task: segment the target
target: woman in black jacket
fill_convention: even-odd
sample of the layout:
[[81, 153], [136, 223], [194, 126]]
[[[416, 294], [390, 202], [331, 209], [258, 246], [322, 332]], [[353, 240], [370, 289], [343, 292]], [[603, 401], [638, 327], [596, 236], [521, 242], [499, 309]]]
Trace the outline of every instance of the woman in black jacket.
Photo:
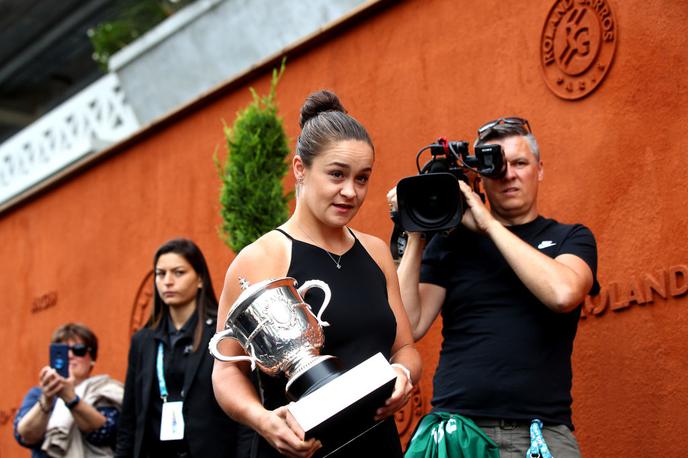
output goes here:
[[146, 326], [132, 337], [129, 355], [123, 404], [117, 440], [116, 456], [140, 458], [152, 457], [204, 458], [245, 456], [247, 447], [240, 444], [240, 437], [250, 435], [220, 409], [214, 397], [211, 380], [213, 361], [207, 350], [209, 340], [216, 330], [217, 302], [205, 259], [199, 248], [188, 239], [174, 239], [163, 244], [154, 255], [154, 305], [152, 315]]

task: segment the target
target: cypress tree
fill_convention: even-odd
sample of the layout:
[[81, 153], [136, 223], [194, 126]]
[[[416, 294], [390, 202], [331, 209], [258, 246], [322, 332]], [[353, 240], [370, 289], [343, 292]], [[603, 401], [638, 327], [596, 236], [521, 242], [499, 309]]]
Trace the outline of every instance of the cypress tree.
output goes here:
[[216, 156], [215, 161], [222, 183], [220, 196], [222, 224], [220, 229], [221, 237], [234, 252], [238, 252], [263, 234], [286, 221], [289, 214], [288, 203], [292, 193], [285, 193], [283, 187], [283, 179], [289, 167], [286, 159], [290, 152], [282, 119], [278, 115], [276, 100], [276, 86], [284, 71], [285, 65], [283, 60], [279, 71], [273, 70], [270, 91], [268, 95], [261, 97], [250, 87], [253, 100], [247, 107], [238, 113], [232, 127], [224, 126], [228, 156], [224, 164], [220, 164]]

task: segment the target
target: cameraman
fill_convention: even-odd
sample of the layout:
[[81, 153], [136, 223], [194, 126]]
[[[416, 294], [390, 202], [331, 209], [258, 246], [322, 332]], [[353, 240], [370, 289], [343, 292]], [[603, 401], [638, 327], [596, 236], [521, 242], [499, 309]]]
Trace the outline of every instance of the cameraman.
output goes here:
[[[502, 147], [507, 165], [506, 175], [500, 179], [483, 178], [483, 187], [490, 204], [489, 210], [465, 182], [458, 183], [468, 205], [459, 226], [448, 234], [435, 236], [427, 246], [420, 233], [410, 234], [398, 271], [403, 301], [408, 313], [416, 340], [422, 338], [441, 311], [443, 319], [443, 342], [434, 379], [431, 419], [420, 423], [409, 452], [424, 448], [420, 436], [444, 421], [458, 422], [468, 431], [476, 424], [494, 443], [487, 440], [486, 448], [498, 446], [502, 458], [521, 457], [536, 451], [547, 457], [547, 449], [558, 458], [579, 457], [580, 453], [573, 431], [571, 416], [571, 354], [582, 302], [589, 292], [596, 293], [599, 288], [596, 279], [597, 254], [593, 233], [583, 225], [566, 225], [539, 215], [537, 207], [538, 186], [543, 177], [543, 165], [535, 139], [526, 120], [519, 118], [501, 118], [481, 126], [476, 145], [497, 144]], [[396, 208], [396, 188], [387, 193], [391, 210]], [[538, 445], [543, 436], [545, 445]]]

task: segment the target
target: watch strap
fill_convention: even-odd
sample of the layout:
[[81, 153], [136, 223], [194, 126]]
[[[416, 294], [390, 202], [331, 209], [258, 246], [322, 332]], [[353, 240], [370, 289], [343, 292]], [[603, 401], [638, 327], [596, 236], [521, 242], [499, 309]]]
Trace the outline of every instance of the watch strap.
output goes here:
[[75, 395], [74, 399], [71, 400], [67, 402], [65, 402], [65, 406], [69, 409], [72, 410], [80, 401], [80, 397], [77, 395]]

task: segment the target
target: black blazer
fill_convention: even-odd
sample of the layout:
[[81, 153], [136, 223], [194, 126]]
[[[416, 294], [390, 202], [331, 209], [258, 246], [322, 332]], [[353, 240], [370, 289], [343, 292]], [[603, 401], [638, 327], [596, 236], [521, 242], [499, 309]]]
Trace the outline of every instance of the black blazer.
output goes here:
[[[183, 387], [185, 395], [183, 410], [185, 422], [185, 437], [193, 458], [231, 458], [248, 456], [248, 450], [252, 433], [248, 428], [233, 421], [220, 408], [215, 399], [211, 379], [213, 364], [213, 358], [207, 350], [209, 341], [215, 331], [215, 320], [208, 318], [203, 329], [203, 335], [198, 350], [190, 355]], [[157, 347], [154, 339], [155, 329], [145, 328], [137, 332], [131, 339], [123, 403], [118, 428], [115, 457], [138, 458], [147, 458], [147, 451], [143, 449], [147, 414], [153, 384], [157, 382], [155, 371], [155, 363]]]

